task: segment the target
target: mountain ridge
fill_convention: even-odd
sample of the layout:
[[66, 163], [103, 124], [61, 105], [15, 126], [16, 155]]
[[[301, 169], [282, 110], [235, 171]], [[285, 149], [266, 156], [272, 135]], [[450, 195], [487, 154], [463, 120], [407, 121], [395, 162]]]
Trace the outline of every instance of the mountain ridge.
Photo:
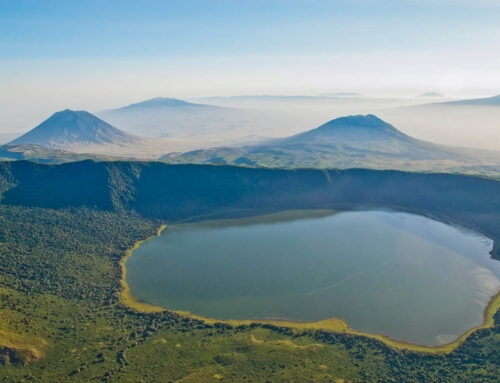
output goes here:
[[[24, 161], [0, 162], [0, 191], [2, 204], [38, 207], [55, 209], [84, 206], [101, 210], [120, 212], [134, 212], [143, 216], [172, 222], [178, 220], [230, 212], [250, 215], [265, 211], [320, 208], [350, 208], [354, 206], [381, 206], [442, 215], [452, 220], [464, 221], [496, 239], [500, 239], [500, 227], [497, 223], [500, 215], [500, 181], [487, 178], [455, 174], [405, 172], [394, 170], [346, 169], [285, 169], [255, 168], [221, 165], [175, 165], [158, 162], [134, 162], [126, 161], [98, 162], [88, 160], [57, 165], [47, 165]], [[500, 248], [497, 242], [493, 253], [498, 257]]]
[[500, 173], [500, 154], [494, 155], [477, 151], [442, 146], [410, 137], [375, 115], [352, 115], [331, 120], [317, 128], [288, 137], [273, 139], [260, 144], [237, 147], [223, 147], [192, 151], [175, 157], [162, 157], [162, 159], [171, 163], [220, 163], [253, 166], [296, 168], [310, 167], [315, 168], [353, 168], [392, 169], [422, 171], [475, 171], [482, 173]]
[[460, 106], [500, 106], [500, 94], [495, 96], [478, 98], [460, 100], [441, 102], [435, 102], [426, 104], [420, 106], [455, 106], [453, 105]]
[[204, 104], [194, 103], [179, 99], [176, 98], [164, 97], [159, 96], [154, 98], [145, 100], [134, 103], [121, 107], [114, 109], [107, 110], [102, 112], [103, 113], [118, 111], [123, 111], [141, 108], [150, 108], [165, 107], [169, 108], [174, 107], [174, 108], [183, 107], [191, 107], [196, 108], [200, 107], [207, 108], [220, 108], [217, 106]]

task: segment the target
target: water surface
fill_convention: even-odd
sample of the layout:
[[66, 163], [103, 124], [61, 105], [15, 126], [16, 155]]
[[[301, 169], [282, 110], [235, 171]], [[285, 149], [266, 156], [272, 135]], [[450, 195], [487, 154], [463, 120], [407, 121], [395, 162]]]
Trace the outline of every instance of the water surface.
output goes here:
[[141, 300], [175, 310], [184, 310], [207, 317], [223, 319], [279, 318], [303, 321], [315, 321], [333, 317], [345, 319], [351, 327], [360, 331], [383, 334], [395, 339], [426, 345], [437, 345], [450, 342], [469, 329], [482, 323], [484, 307], [500, 287], [500, 262], [491, 259], [489, 253], [493, 244], [491, 240], [475, 232], [417, 215], [391, 211], [375, 210], [343, 212], [335, 214], [318, 211], [287, 212], [269, 216], [169, 226], [162, 234], [139, 247], [127, 262], [127, 281], [133, 294]]

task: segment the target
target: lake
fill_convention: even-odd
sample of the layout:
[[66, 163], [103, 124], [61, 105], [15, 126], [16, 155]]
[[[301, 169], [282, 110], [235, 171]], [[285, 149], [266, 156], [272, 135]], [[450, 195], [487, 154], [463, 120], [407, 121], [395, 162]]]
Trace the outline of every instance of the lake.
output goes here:
[[423, 345], [438, 345], [451, 342], [469, 329], [482, 323], [484, 307], [500, 287], [500, 262], [489, 258], [493, 242], [485, 236], [464, 228], [440, 222], [424, 216], [387, 210], [364, 210], [335, 213], [328, 211], [292, 211], [251, 218], [171, 225], [161, 235], [142, 244], [127, 261], [127, 281], [134, 296], [146, 302], [175, 310], [189, 311], [202, 316], [220, 319], [235, 319], [278, 318], [299, 321], [315, 321], [331, 318], [342, 318], [354, 329], [365, 332], [383, 334], [395, 339]]

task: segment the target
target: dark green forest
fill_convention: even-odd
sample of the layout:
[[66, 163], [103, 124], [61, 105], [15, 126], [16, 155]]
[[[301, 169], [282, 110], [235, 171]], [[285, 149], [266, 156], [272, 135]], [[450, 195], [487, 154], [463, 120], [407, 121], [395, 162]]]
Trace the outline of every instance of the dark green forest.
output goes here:
[[133, 212], [145, 218], [161, 219], [165, 223], [191, 219], [202, 219], [206, 217], [242, 216], [289, 209], [334, 208], [338, 209], [368, 206], [391, 207], [431, 215], [446, 221], [455, 221], [480, 231], [494, 239], [500, 238], [500, 180], [456, 174], [418, 173], [389, 170], [382, 171], [362, 169], [332, 170], [251, 168], [221, 165], [170, 165], [159, 162], [95, 162], [89, 160], [58, 165], [44, 165], [26, 161], [0, 162], [0, 190], [2, 194], [2, 203], [6, 205], [52, 208], [85, 207], [101, 211], [124, 213]]
[[120, 261], [135, 242], [153, 235], [161, 224], [183, 220], [258, 214], [262, 212], [301, 208], [383, 206], [419, 212], [472, 227], [495, 239], [500, 238], [500, 182], [491, 179], [449, 174], [424, 174], [389, 171], [350, 170], [288, 170], [190, 165], [168, 165], [160, 163], [98, 162], [87, 161], [57, 165], [43, 165], [21, 161], [0, 163], [0, 189], [2, 196], [0, 207], [0, 380], [7, 382], [81, 382], [104, 381], [145, 382], [207, 382], [211, 381], [244, 382], [304, 381], [319, 382], [498, 382], [500, 374], [500, 312], [496, 313], [494, 327], [477, 331], [450, 354], [431, 354], [396, 350], [377, 340], [350, 334], [337, 334], [319, 330], [292, 329], [264, 324], [233, 326], [221, 323], [209, 324], [167, 311], [156, 313], [139, 313], [119, 302], [121, 270]]

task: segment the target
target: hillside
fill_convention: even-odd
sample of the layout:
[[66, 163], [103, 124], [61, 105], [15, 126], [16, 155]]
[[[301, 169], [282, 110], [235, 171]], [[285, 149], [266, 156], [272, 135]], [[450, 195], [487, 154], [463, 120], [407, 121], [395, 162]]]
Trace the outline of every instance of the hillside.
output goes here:
[[335, 119], [315, 129], [282, 139], [270, 140], [262, 144], [237, 148], [214, 148], [189, 152], [177, 157], [163, 159], [173, 163], [221, 163], [293, 168], [300, 167], [326, 168], [331, 167], [343, 168], [362, 167], [378, 169], [392, 169], [426, 171], [449, 171], [472, 172], [484, 174], [495, 174], [500, 172], [500, 154], [477, 151], [462, 150], [438, 145], [415, 139], [402, 133], [393, 126], [373, 115], [358, 115]]
[[441, 214], [481, 229], [494, 238], [500, 238], [500, 229], [496, 223], [500, 217], [500, 182], [488, 179], [450, 174], [424, 174], [360, 169], [342, 170], [322, 170], [304, 169], [290, 170], [198, 165], [171, 165], [155, 162], [99, 162], [87, 161], [57, 165], [43, 165], [22, 161], [1, 163], [0, 178], [3, 182], [3, 203], [7, 204], [56, 208], [86, 206], [108, 211], [134, 211], [146, 217], [160, 218], [168, 221], [229, 211], [236, 212], [253, 212], [307, 208], [329, 208], [337, 206], [364, 205], [393, 206], [430, 212], [435, 215]]
[[[179, 220], [250, 215], [276, 210], [323, 207], [339, 209], [368, 206], [386, 206], [426, 214], [473, 228], [495, 239], [500, 239], [500, 181], [460, 175], [407, 173], [395, 171], [351, 170], [287, 170], [198, 165], [171, 165], [155, 162], [77, 162], [58, 165], [45, 165], [24, 161], [0, 162], [0, 234], [1, 242], [0, 263], [1, 315], [0, 350], [0, 380], [8, 382], [28, 380], [37, 382], [58, 381], [178, 381], [195, 373], [195, 381], [218, 381], [221, 375], [236, 381], [280, 381], [331, 381], [333, 376], [346, 381], [400, 381], [404, 382], [476, 380], [479, 371], [482, 382], [496, 382], [497, 375], [500, 313], [495, 314], [493, 326], [472, 333], [458, 348], [447, 353], [428, 353], [396, 349], [376, 339], [324, 329], [289, 328], [284, 325], [255, 323], [235, 326], [216, 322], [205, 322], [169, 311], [141, 311], [126, 305], [120, 296], [121, 261], [135, 242], [155, 234], [161, 224]], [[296, 364], [306, 358], [307, 364]]]
[[68, 150], [72, 150], [79, 149], [85, 146], [94, 145], [122, 145], [135, 143], [141, 140], [122, 131], [93, 115], [85, 111], [73, 111], [68, 109], [63, 111], [55, 113], [33, 129], [9, 143], [14, 145], [25, 144], [33, 144], [55, 149]]
[[492, 97], [453, 101], [437, 101], [416, 105], [400, 107], [381, 111], [381, 115], [384, 119], [389, 120], [397, 126], [405, 127], [405, 132], [424, 140], [429, 140], [436, 143], [448, 145], [500, 152], [500, 131], [498, 123], [500, 119], [500, 95]]
[[[237, 145], [238, 139], [230, 147], [216, 146], [231, 140], [232, 132], [221, 142], [215, 138], [222, 131], [217, 131], [212, 135], [160, 138], [140, 138], [121, 131], [87, 112], [76, 112], [67, 110], [55, 114], [34, 129], [3, 147], [0, 159], [27, 159], [45, 163], [57, 163], [87, 159], [112, 159], [116, 158], [157, 159], [170, 163], [196, 163], [200, 164], [221, 163], [238, 165], [289, 168], [309, 167], [316, 168], [361, 168], [453, 172], [500, 177], [500, 153], [447, 147], [415, 139], [402, 133], [393, 126], [373, 115], [362, 115], [342, 117], [328, 122], [315, 129], [284, 138], [255, 140], [257, 144]], [[167, 107], [182, 108], [194, 105], [180, 100], [163, 98], [129, 106], [133, 110], [139, 108], [141, 116], [145, 108]], [[33, 141], [37, 143], [20, 143]]]
[[[110, 160], [116, 158], [155, 159], [169, 152], [179, 152], [218, 145], [222, 142], [212, 137], [197, 138], [192, 136], [181, 138], [146, 138], [127, 133], [113, 126], [101, 119], [85, 111], [77, 111], [65, 110], [56, 113], [27, 133], [13, 140], [3, 147], [0, 158], [7, 159], [27, 159], [47, 163], [56, 163], [87, 159], [101, 159], [106, 158]], [[169, 99], [167, 103], [178, 105], [183, 103], [182, 101]], [[164, 105], [164, 100], [161, 100], [160, 104]], [[152, 103], [157, 105], [157, 100]], [[142, 110], [142, 105], [137, 107]]]
[[41, 163], [49, 163], [54, 164], [59, 163], [79, 161], [90, 159], [98, 161], [101, 160], [109, 160], [118, 159], [118, 157], [80, 153], [76, 153], [44, 147], [39, 145], [29, 144], [21, 144], [17, 145], [13, 144], [8, 144], [0, 146], [0, 161], [13, 160], [28, 160]]

